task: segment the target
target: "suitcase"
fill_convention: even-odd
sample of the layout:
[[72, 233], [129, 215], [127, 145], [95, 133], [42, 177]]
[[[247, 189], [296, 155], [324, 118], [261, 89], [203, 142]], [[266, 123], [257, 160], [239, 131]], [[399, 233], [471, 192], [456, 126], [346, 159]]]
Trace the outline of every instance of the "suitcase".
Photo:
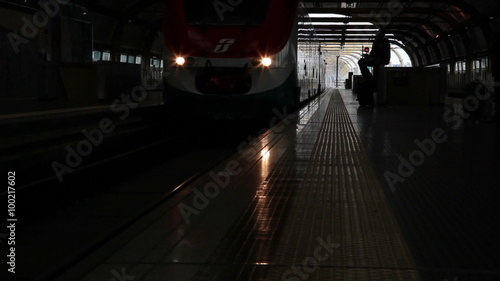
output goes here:
[[360, 106], [363, 106], [374, 105], [374, 86], [372, 82], [370, 81], [364, 81], [360, 83], [358, 91], [358, 101]]

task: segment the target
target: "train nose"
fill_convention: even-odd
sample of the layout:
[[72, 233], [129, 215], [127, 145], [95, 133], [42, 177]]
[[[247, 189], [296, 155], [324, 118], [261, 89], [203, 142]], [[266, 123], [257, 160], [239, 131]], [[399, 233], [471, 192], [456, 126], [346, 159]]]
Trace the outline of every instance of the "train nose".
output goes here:
[[209, 90], [210, 91], [214, 92], [229, 93], [235, 90], [235, 80], [233, 76], [231, 75], [213, 75], [213, 76], [207, 78], [207, 85], [206, 85]]
[[227, 69], [214, 69], [202, 70], [197, 74], [195, 82], [197, 90], [203, 94], [224, 95], [240, 95], [249, 92], [251, 85], [251, 76], [248, 71], [243, 71], [240, 69], [225, 68]]

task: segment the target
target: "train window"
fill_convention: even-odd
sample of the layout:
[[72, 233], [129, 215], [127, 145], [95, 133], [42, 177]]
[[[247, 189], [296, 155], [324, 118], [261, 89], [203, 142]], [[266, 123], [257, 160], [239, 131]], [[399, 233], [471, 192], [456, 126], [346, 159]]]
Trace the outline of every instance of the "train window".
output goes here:
[[216, 1], [184, 0], [187, 23], [190, 25], [262, 25], [266, 18], [269, 4], [268, 0], [239, 1], [240, 3], [233, 1], [226, 2]]
[[120, 62], [125, 63], [127, 62], [127, 55], [123, 54], [121, 54], [120, 57]]
[[102, 60], [105, 61], [110, 61], [111, 59], [110, 52], [108, 51], [104, 51], [102, 54]]
[[141, 64], [142, 60], [141, 56], [137, 56], [135, 59], [135, 64]]
[[128, 56], [128, 61], [127, 62], [131, 64], [135, 63], [135, 56], [131, 55]]
[[101, 59], [101, 52], [99, 51], [93, 51], [93, 53], [92, 58], [94, 62], [100, 61]]

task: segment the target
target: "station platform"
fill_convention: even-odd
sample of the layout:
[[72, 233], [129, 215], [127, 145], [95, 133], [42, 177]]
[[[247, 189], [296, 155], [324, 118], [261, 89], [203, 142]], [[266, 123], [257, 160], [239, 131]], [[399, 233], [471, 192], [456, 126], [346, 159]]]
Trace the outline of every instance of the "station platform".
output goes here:
[[359, 107], [351, 91], [330, 89], [297, 113], [270, 120], [270, 129], [255, 140], [241, 143], [236, 153], [205, 174], [186, 184], [156, 208], [61, 275], [55, 280], [132, 280], [136, 281], [177, 280], [469, 280], [500, 280], [500, 222], [497, 185], [498, 176], [497, 124], [466, 124], [456, 126], [443, 118], [446, 107]]

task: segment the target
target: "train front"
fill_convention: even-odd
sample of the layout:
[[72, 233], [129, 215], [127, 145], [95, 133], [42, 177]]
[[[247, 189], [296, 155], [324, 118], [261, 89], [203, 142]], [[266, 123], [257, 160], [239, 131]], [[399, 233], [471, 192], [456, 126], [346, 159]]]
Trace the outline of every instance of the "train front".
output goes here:
[[221, 115], [242, 117], [256, 112], [271, 111], [274, 107], [280, 110], [285, 106], [293, 106], [297, 99], [296, 91], [297, 85], [296, 62], [297, 51], [296, 38], [296, 24], [297, 2], [286, 0], [213, 0], [208, 1], [188, 0], [168, 0], [164, 24], [165, 41], [168, 50], [166, 67], [164, 71], [165, 91], [166, 102], [172, 104], [178, 108], [189, 108], [191, 113], [204, 114], [215, 116]]

